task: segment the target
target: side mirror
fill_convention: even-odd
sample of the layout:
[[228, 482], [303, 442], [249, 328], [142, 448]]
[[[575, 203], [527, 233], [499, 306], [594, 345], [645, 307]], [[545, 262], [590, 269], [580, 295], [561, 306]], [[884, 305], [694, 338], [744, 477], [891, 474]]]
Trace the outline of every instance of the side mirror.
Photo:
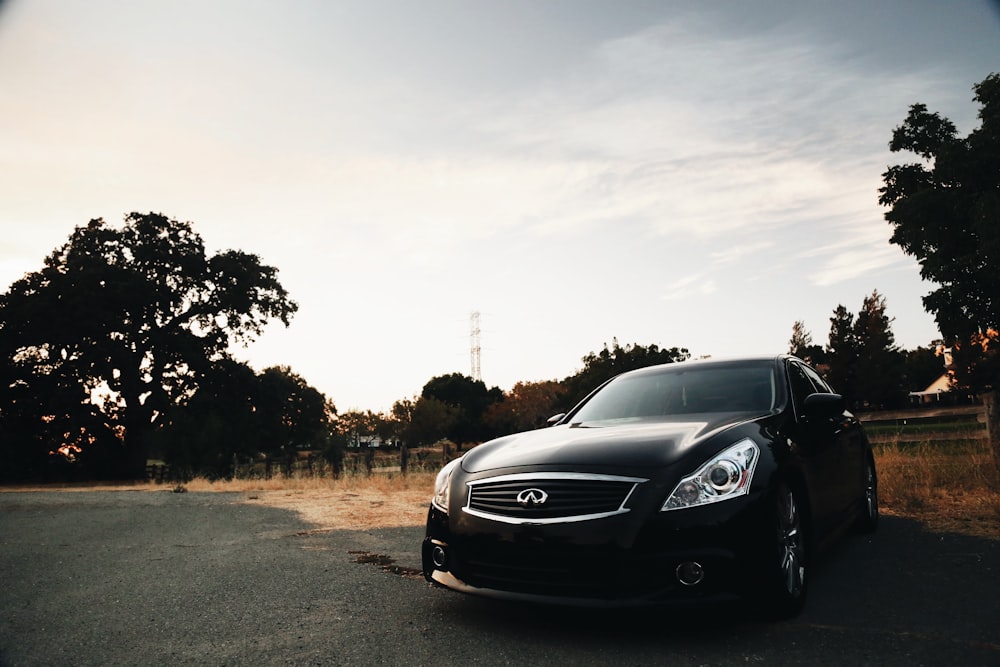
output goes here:
[[560, 422], [565, 415], [565, 413], [560, 413], [555, 415], [554, 415], [546, 420], [546, 425], [551, 426], [555, 425]]
[[803, 403], [804, 413], [806, 417], [830, 418], [841, 415], [846, 408], [846, 402], [842, 395], [829, 393], [815, 393], [809, 395], [805, 398]]

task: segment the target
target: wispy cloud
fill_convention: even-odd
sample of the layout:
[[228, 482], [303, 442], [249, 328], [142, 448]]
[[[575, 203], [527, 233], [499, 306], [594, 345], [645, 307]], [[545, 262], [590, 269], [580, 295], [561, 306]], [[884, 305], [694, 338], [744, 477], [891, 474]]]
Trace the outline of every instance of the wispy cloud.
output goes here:
[[660, 295], [660, 299], [666, 301], [678, 300], [695, 296], [706, 296], [715, 293], [717, 289], [715, 281], [704, 274], [694, 274], [675, 281], [665, 286]]
[[758, 242], [735, 246], [709, 253], [714, 264], [727, 264], [771, 248], [776, 244], [772, 241], [758, 241]]

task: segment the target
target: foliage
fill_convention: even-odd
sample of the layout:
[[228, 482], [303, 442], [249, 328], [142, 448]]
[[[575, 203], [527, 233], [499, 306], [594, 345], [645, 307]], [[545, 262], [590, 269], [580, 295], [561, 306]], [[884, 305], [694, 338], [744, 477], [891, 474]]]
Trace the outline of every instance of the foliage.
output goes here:
[[[974, 87], [974, 101], [979, 103], [980, 126], [962, 138], [951, 121], [927, 110], [924, 104], [913, 104], [903, 124], [894, 129], [889, 146], [893, 152], [905, 151], [916, 155], [921, 161], [889, 167], [883, 175], [884, 186], [880, 190], [879, 204], [889, 208], [884, 217], [894, 230], [890, 241], [918, 260], [922, 277], [938, 286], [923, 298], [925, 308], [933, 315], [947, 342], [959, 348], [991, 338], [990, 332], [1000, 331], [1000, 188], [1000, 75], [991, 74]], [[957, 369], [960, 383], [976, 390], [997, 388], [1000, 375], [1000, 358], [995, 345], [988, 343]]]
[[421, 399], [434, 399], [447, 407], [453, 419], [443, 435], [457, 444], [479, 442], [491, 436], [485, 427], [482, 417], [491, 404], [501, 401], [504, 395], [498, 387], [488, 389], [482, 381], [457, 373], [432, 378], [424, 385], [421, 395]]
[[397, 424], [381, 413], [375, 413], [370, 410], [364, 411], [351, 410], [338, 415], [334, 427], [336, 431], [350, 447], [357, 447], [366, 446], [374, 440], [389, 443], [396, 438]]
[[855, 376], [856, 399], [867, 408], [885, 408], [898, 407], [906, 403], [907, 391], [902, 383], [903, 375], [903, 356], [895, 341], [891, 326], [893, 319], [886, 314], [887, 305], [885, 297], [876, 291], [864, 299], [854, 326], [859, 361]]
[[565, 390], [560, 383], [550, 380], [538, 382], [518, 382], [510, 391], [505, 393], [502, 401], [491, 404], [484, 414], [483, 419], [489, 429], [497, 435], [502, 435], [534, 429], [545, 426], [548, 419], [556, 414]]
[[826, 355], [822, 346], [813, 343], [812, 337], [809, 331], [805, 328], [805, 324], [800, 319], [793, 323], [792, 335], [789, 341], [789, 353], [801, 359], [814, 366], [820, 365], [826, 363]]
[[177, 476], [184, 478], [199, 475], [212, 479], [231, 478], [237, 464], [264, 458], [265, 474], [269, 474], [271, 465], [276, 462], [287, 474], [300, 449], [324, 449], [331, 437], [331, 421], [336, 409], [322, 394], [286, 367], [271, 367], [258, 374], [244, 364], [227, 358], [212, 364], [192, 396], [174, 414], [170, 421], [155, 433], [152, 442]]
[[151, 440], [152, 450], [158, 452], [179, 478], [186, 479], [199, 475], [214, 479], [231, 477], [235, 462], [252, 458], [260, 444], [260, 432], [257, 422], [256, 406], [259, 393], [259, 379], [250, 367], [232, 360], [224, 359], [211, 365], [202, 377], [197, 389], [154, 435]]
[[854, 330], [854, 314], [846, 309], [841, 303], [837, 305], [830, 320], [831, 326], [825, 351], [828, 367], [825, 379], [830, 383], [834, 390], [848, 396], [852, 395], [855, 382], [855, 371], [858, 361], [858, 348]]
[[[190, 226], [156, 213], [130, 213], [118, 228], [97, 219], [75, 230], [67, 243], [47, 256], [42, 269], [18, 279], [0, 299], [0, 388], [0, 434], [33, 433], [38, 451], [57, 452], [76, 437], [91, 463], [90, 473], [98, 476], [137, 477], [143, 475], [151, 434], [194, 393], [212, 363], [224, 358], [231, 342], [247, 342], [260, 333], [267, 322], [276, 318], [287, 324], [297, 308], [278, 281], [276, 269], [262, 264], [257, 256], [233, 250], [207, 257], [201, 237]], [[47, 432], [40, 424], [66, 424]]]
[[895, 343], [891, 328], [892, 320], [886, 313], [886, 299], [875, 290], [863, 300], [862, 308], [856, 317], [842, 305], [838, 305], [830, 319], [831, 326], [826, 353], [826, 378], [833, 388], [844, 395], [853, 406], [860, 408], [887, 408], [898, 407], [905, 404], [907, 392], [904, 382], [903, 355]]
[[412, 399], [402, 399], [393, 405], [392, 416], [400, 425], [398, 433], [405, 446], [414, 447], [433, 444], [446, 437], [453, 428], [459, 417], [458, 408], [451, 406], [435, 397], [421, 397]]
[[623, 372], [652, 365], [684, 361], [690, 358], [690, 354], [686, 348], [677, 348], [661, 349], [655, 344], [645, 346], [629, 344], [622, 348], [615, 337], [610, 350], [606, 343], [599, 353], [590, 352], [582, 358], [585, 367], [574, 375], [567, 378], [562, 382], [565, 391], [562, 403], [563, 412], [569, 409], [606, 381]]
[[257, 422], [262, 442], [259, 451], [271, 460], [280, 461], [285, 470], [289, 469], [298, 451], [311, 448], [315, 444], [323, 441], [330, 431], [332, 419], [336, 412], [335, 407], [326, 397], [286, 366], [266, 368], [259, 377], [260, 395], [257, 407]]

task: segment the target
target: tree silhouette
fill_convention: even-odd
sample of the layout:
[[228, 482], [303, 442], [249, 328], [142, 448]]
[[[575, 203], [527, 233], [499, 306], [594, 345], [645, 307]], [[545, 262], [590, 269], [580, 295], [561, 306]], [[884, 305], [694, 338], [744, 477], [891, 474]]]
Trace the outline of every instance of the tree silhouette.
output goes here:
[[865, 298], [857, 317], [842, 305], [838, 305], [830, 319], [831, 326], [826, 353], [826, 379], [836, 391], [843, 394], [852, 405], [858, 408], [881, 408], [898, 407], [905, 403], [906, 391], [904, 384], [903, 354], [895, 344], [891, 327], [892, 319], [886, 315], [886, 299], [875, 290]]
[[600, 353], [590, 352], [582, 358], [584, 368], [562, 381], [565, 391], [563, 407], [565, 412], [606, 381], [619, 374], [630, 370], [658, 364], [679, 362], [691, 358], [687, 348], [677, 348], [661, 349], [655, 343], [648, 346], [631, 344], [621, 347], [615, 337], [611, 349], [605, 344]]
[[263, 447], [257, 412], [260, 392], [260, 379], [249, 366], [230, 359], [223, 359], [212, 363], [202, 376], [194, 393], [180, 408], [172, 411], [170, 417], [153, 435], [154, 449], [159, 451], [175, 475], [184, 480], [202, 474], [209, 479], [230, 478], [235, 472], [235, 464], [250, 461]]
[[793, 323], [792, 331], [792, 335], [789, 341], [789, 353], [815, 366], [826, 362], [825, 353], [822, 346], [814, 344], [811, 333], [806, 329], [803, 321], [798, 320]]
[[918, 260], [922, 277], [938, 286], [923, 298], [924, 308], [933, 314], [946, 343], [954, 349], [954, 369], [958, 384], [983, 395], [996, 471], [1000, 474], [1000, 273], [1000, 146], [1000, 74], [992, 73], [973, 87], [980, 125], [965, 137], [959, 136], [953, 123], [919, 103], [911, 106], [905, 122], [893, 131], [889, 147], [894, 152], [905, 151], [919, 156], [921, 162], [890, 166], [884, 174], [879, 203], [889, 208], [884, 217], [894, 230], [890, 241]]
[[905, 404], [907, 392], [902, 383], [904, 374], [904, 358], [895, 341], [891, 326], [893, 319], [886, 314], [887, 304], [885, 297], [875, 291], [864, 299], [854, 324], [854, 336], [857, 346], [858, 362], [855, 374], [855, 386], [856, 398], [863, 406], [871, 408], [895, 408]]
[[830, 320], [831, 324], [828, 339], [828, 343], [825, 351], [828, 367], [825, 379], [829, 382], [834, 390], [842, 394], [850, 400], [855, 397], [855, 375], [858, 358], [858, 344], [855, 336], [854, 321], [854, 314], [847, 310], [842, 304], [838, 304]]
[[996, 390], [1000, 384], [1000, 357], [996, 332], [1000, 330], [1000, 194], [1000, 74], [991, 74], [974, 87], [974, 101], [979, 102], [981, 126], [962, 138], [951, 121], [927, 110], [924, 104], [913, 104], [904, 123], [893, 131], [889, 147], [894, 152], [908, 152], [916, 155], [921, 161], [892, 166], [884, 173], [879, 203], [889, 208], [884, 217], [894, 230], [890, 241], [918, 260], [922, 277], [937, 285], [923, 300], [925, 309], [933, 315], [948, 344], [985, 353], [956, 369], [962, 383], [976, 390]]
[[[134, 478], [144, 474], [149, 434], [197, 387], [210, 362], [226, 357], [231, 342], [246, 343], [260, 333], [267, 322], [276, 318], [287, 324], [297, 308], [277, 279], [277, 269], [262, 264], [257, 256], [232, 249], [207, 257], [202, 240], [189, 222], [179, 222], [155, 213], [130, 213], [118, 228], [98, 219], [75, 229], [68, 242], [46, 257], [43, 268], [20, 279], [0, 299], [0, 358], [3, 362], [0, 430], [9, 428], [8, 413], [14, 412], [21, 427], [65, 420], [73, 425], [67, 432], [46, 434], [40, 446], [54, 452], [64, 445], [63, 433], [95, 428], [80, 419], [88, 409], [101, 421], [102, 429], [86, 432], [87, 447], [103, 447], [108, 453], [107, 462], [93, 473]], [[32, 415], [26, 415], [25, 406], [12, 403], [16, 393], [39, 393], [42, 384], [57, 382], [63, 395], [73, 397], [56, 409], [41, 403]]]
[[457, 373], [434, 377], [425, 384], [421, 393], [422, 399], [434, 399], [451, 408], [454, 419], [445, 436], [457, 444], [480, 442], [491, 435], [486, 429], [482, 418], [484, 413], [490, 405], [503, 399], [502, 391], [496, 387], [488, 389], [482, 381]]
[[517, 382], [510, 391], [505, 392], [503, 400], [490, 405], [482, 418], [495, 435], [504, 435], [546, 426], [547, 420], [558, 412], [557, 406], [562, 399], [564, 389], [560, 383], [551, 380], [538, 382]]

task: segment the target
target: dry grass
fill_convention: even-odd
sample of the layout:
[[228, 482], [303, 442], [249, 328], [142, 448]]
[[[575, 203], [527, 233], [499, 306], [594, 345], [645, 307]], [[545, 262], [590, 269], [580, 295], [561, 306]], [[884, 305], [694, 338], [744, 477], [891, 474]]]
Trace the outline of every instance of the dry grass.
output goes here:
[[926, 444], [912, 445], [892, 444], [876, 447], [876, 467], [879, 473], [880, 501], [883, 513], [915, 519], [934, 531], [951, 532], [1000, 539], [1000, 495], [997, 468], [985, 441], [946, 446]]
[[1, 486], [0, 492], [41, 491], [83, 492], [87, 491], [154, 492], [232, 492], [244, 494], [245, 502], [293, 510], [306, 521], [316, 525], [316, 530], [339, 529], [364, 529], [423, 525], [433, 490], [434, 472], [413, 472], [404, 476], [397, 473], [378, 473], [371, 475], [345, 475], [337, 479], [307, 475], [275, 476], [269, 479], [241, 479], [213, 482], [203, 478], [197, 478], [184, 484], [124, 483], [89, 483]]
[[[344, 476], [337, 480], [318, 478], [299, 478], [263, 480], [255, 483], [235, 481], [222, 484], [235, 487], [227, 490], [246, 491], [248, 502], [297, 511], [305, 521], [316, 524], [318, 530], [337, 529], [365, 529], [422, 525], [425, 520], [433, 488], [434, 473], [421, 472], [401, 475]], [[186, 486], [190, 490], [212, 490], [204, 487], [202, 482], [196, 480]]]
[[[398, 473], [349, 474], [336, 479], [299, 474], [288, 477], [276, 476], [269, 479], [244, 479], [214, 482], [198, 478], [180, 487], [169, 484], [80, 484], [0, 487], [0, 491], [196, 491], [244, 493], [245, 502], [293, 510], [319, 530], [338, 529], [364, 530], [382, 527], [417, 526], [424, 522], [433, 486], [434, 472], [412, 472], [404, 476]], [[877, 445], [875, 452], [879, 479], [881, 508], [884, 514], [917, 520], [932, 530], [1000, 539], [1000, 476], [984, 440], [958, 444], [951, 443], [914, 445], [900, 443]]]

